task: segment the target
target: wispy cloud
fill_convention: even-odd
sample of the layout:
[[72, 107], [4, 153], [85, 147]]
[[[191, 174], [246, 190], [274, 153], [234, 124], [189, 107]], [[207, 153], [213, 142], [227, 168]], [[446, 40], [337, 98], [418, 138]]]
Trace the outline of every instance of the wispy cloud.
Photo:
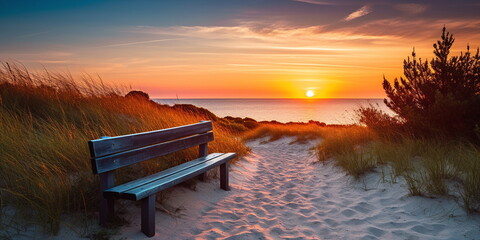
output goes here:
[[427, 5], [412, 3], [407, 3], [403, 4], [398, 4], [394, 5], [395, 8], [405, 13], [414, 15], [419, 14], [427, 10]]
[[334, 5], [336, 4], [329, 1], [312, 0], [295, 0], [293, 1], [307, 3], [317, 5]]
[[[187, 26], [165, 27], [151, 27], [143, 26], [130, 29], [130, 32], [136, 34], [149, 34], [169, 36], [193, 39], [218, 40], [231, 40], [247, 42], [251, 42], [253, 46], [257, 47], [267, 43], [270, 48], [287, 47], [280, 44], [289, 43], [288, 47], [292, 47], [313, 50], [324, 50], [321, 46], [317, 46], [321, 42], [332, 41], [332, 42], [356, 40], [380, 40], [396, 37], [379, 34], [372, 35], [360, 33], [355, 33], [347, 31], [333, 30], [325, 30], [323, 26], [294, 27], [290, 26], [284, 26], [262, 27], [247, 25], [240, 25], [236, 26]], [[252, 47], [243, 45], [235, 45], [238, 47]], [[296, 43], [295, 47], [290, 45]]]
[[36, 59], [35, 62], [38, 62], [42, 64], [64, 64], [71, 63], [71, 61], [65, 60], [48, 60], [40, 59]]
[[300, 50], [317, 51], [351, 51], [354, 49], [345, 48], [341, 48], [323, 47], [268, 47], [272, 49], [289, 50]]
[[358, 65], [338, 64], [333, 64], [313, 63], [295, 63], [291, 62], [285, 63], [281, 62], [277, 63], [272, 62], [271, 64], [283, 65], [292, 66], [297, 66], [316, 67], [327, 67], [346, 68], [353, 68], [378, 69], [397, 69], [395, 68], [386, 67], [380, 66], [374, 66]]
[[183, 38], [170, 38], [168, 39], [157, 39], [153, 40], [139, 41], [133, 42], [121, 43], [113, 44], [102, 46], [100, 47], [113, 47], [126, 46], [135, 45], [151, 43], [162, 42], [169, 41], [180, 40]]
[[344, 20], [345, 21], [350, 21], [355, 19], [366, 15], [372, 12], [371, 8], [369, 6], [365, 5], [359, 9], [349, 14]]
[[[430, 42], [423, 42], [427, 39], [435, 40], [441, 32], [441, 28], [445, 25], [447, 29], [455, 34], [460, 34], [471, 37], [472, 40], [474, 36], [480, 36], [480, 20], [471, 18], [461, 19], [436, 19], [432, 20], [422, 19], [416, 19], [393, 18], [389, 19], [385, 19], [370, 21], [359, 26], [355, 26], [342, 29], [344, 31], [354, 35], [361, 34], [368, 36], [390, 36], [399, 40], [407, 38], [411, 41], [414, 40], [415, 42], [428, 44], [430, 47]], [[415, 29], [411, 27], [415, 25]], [[393, 28], [390, 26], [396, 26]], [[462, 39], [458, 39], [457, 42]]]

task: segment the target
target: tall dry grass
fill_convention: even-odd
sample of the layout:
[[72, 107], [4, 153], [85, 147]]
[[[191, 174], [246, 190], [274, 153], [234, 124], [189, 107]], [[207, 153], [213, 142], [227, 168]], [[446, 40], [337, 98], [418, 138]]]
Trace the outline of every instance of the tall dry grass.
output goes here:
[[[102, 136], [112, 136], [159, 129], [194, 123], [207, 118], [201, 114], [176, 110], [143, 99], [122, 97], [122, 91], [117, 88], [109, 87], [100, 80], [87, 76], [81, 79], [75, 79], [67, 74], [59, 74], [47, 72], [32, 73], [22, 66], [3, 63], [0, 69], [0, 199], [1, 214], [5, 212], [5, 206], [13, 207], [19, 218], [27, 222], [41, 223], [46, 232], [58, 233], [62, 214], [74, 212], [91, 212], [96, 210], [98, 204], [97, 177], [92, 174], [88, 152], [87, 141]], [[152, 160], [142, 164], [140, 168], [135, 170], [123, 169], [118, 173], [117, 183], [136, 177], [158, 171], [193, 158], [198, 154], [194, 148], [179, 153]], [[236, 152], [243, 156], [248, 150], [242, 141], [234, 136], [227, 125], [214, 122], [215, 141], [209, 145], [210, 151]]]

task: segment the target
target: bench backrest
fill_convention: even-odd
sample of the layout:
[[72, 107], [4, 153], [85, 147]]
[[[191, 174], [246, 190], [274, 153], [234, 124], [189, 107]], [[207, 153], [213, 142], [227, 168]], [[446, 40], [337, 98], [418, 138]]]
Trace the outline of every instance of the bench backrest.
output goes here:
[[206, 144], [214, 139], [212, 129], [212, 123], [209, 121], [202, 121], [202, 122], [183, 126], [141, 133], [96, 139], [88, 142], [90, 150], [92, 167], [94, 174], [99, 174], [154, 158], [199, 145], [203, 145], [206, 152]]

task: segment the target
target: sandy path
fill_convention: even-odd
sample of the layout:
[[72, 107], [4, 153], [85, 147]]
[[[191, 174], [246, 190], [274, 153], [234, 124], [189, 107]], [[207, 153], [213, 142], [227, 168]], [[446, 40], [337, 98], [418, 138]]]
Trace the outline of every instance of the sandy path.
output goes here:
[[[168, 202], [169, 207], [180, 209], [181, 216], [176, 218], [157, 211], [156, 239], [353, 239], [480, 239], [480, 216], [468, 217], [452, 199], [432, 199], [417, 197], [409, 197], [403, 181], [396, 184], [382, 183], [377, 172], [365, 177], [363, 181], [354, 181], [331, 163], [325, 164], [310, 164], [316, 159], [309, 150], [315, 144], [289, 144], [291, 139], [282, 139], [264, 145], [258, 140], [249, 144], [253, 152], [233, 168], [231, 174], [231, 192], [226, 192], [218, 188], [218, 180], [198, 184], [196, 192], [183, 188], [176, 188]], [[139, 239], [144, 237], [139, 231], [139, 212], [137, 208], [132, 213], [131, 226], [122, 229], [122, 237]]]

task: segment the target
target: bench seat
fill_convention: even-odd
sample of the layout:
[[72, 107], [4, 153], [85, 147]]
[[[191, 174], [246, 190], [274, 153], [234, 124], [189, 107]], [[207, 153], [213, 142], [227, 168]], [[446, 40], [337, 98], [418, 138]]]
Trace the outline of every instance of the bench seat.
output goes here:
[[175, 185], [215, 167], [220, 165], [236, 157], [236, 153], [213, 153], [208, 155], [176, 166], [143, 178], [122, 184], [106, 190], [103, 193], [104, 197], [109, 198], [119, 198], [131, 200], [140, 200], [157, 192]]

